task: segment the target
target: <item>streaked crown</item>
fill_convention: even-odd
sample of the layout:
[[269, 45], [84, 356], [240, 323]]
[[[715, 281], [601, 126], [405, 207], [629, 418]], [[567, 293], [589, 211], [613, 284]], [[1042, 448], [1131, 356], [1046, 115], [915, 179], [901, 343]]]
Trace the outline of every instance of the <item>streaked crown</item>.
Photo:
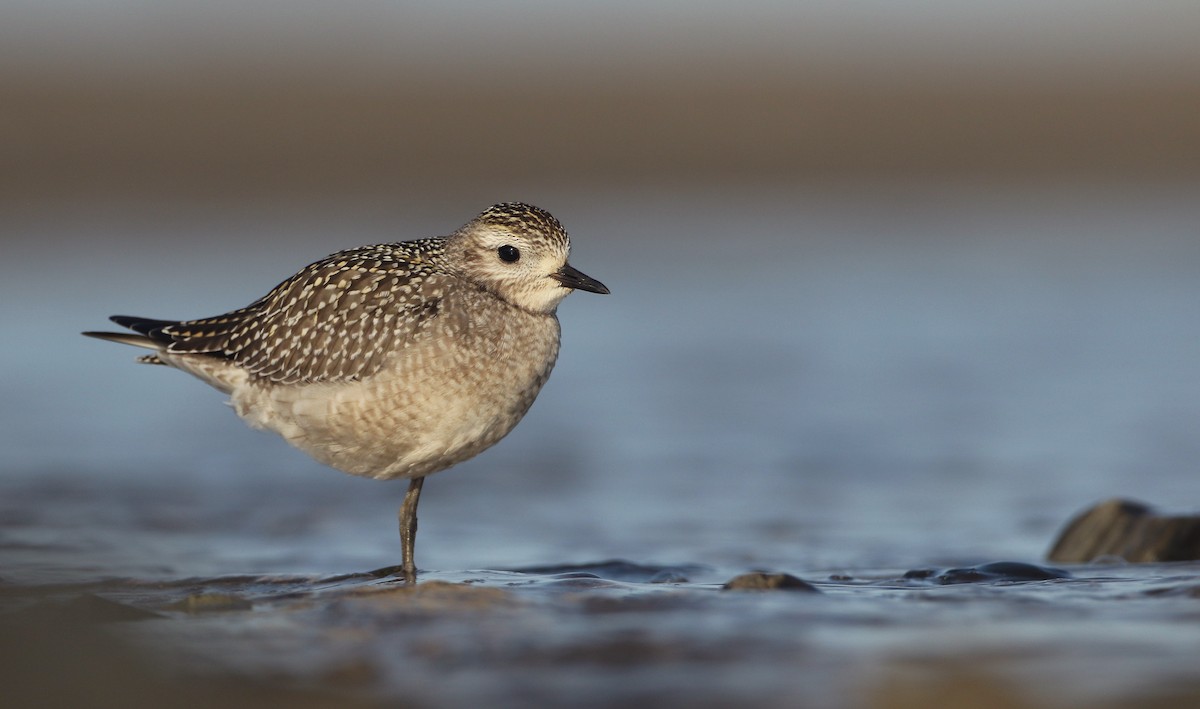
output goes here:
[[544, 239], [559, 240], [569, 248], [569, 237], [564, 227], [555, 217], [545, 210], [525, 203], [512, 202], [493, 205], [473, 219], [472, 223], [484, 224], [519, 234], [542, 234]]

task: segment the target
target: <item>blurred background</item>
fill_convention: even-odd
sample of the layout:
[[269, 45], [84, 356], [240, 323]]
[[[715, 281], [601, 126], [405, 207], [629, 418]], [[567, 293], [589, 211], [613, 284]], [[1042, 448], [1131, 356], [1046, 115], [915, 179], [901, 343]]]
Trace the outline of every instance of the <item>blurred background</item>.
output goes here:
[[565, 341], [557, 371], [525, 422], [499, 447], [426, 485], [419, 560], [427, 569], [579, 562], [599, 558], [802, 569], [929, 564], [941, 559], [1038, 558], [1065, 517], [1097, 499], [1120, 494], [1193, 509], [1200, 497], [1200, 45], [1200, 6], [1193, 2], [691, 2], [519, 3], [9, 1], [0, 6], [0, 296], [8, 345], [0, 350], [0, 523], [9, 578], [352, 570], [397, 561], [393, 515], [404, 488], [331, 473], [269, 435], [247, 431], [213, 391], [177, 372], [133, 366], [134, 352], [77, 336], [115, 312], [176, 319], [212, 315], [246, 304], [306, 263], [344, 247], [448, 233], [494, 201], [525, 200], [553, 211], [574, 235], [573, 265], [611, 286], [612, 296], [573, 295], [560, 309]]
[[134, 0], [24, 2], [8, 0], [1, 29], [5, 198], [20, 203], [68, 198], [225, 200], [243, 207], [265, 198], [332, 198], [379, 193], [401, 200], [417, 191], [456, 204], [504, 190], [569, 187], [581, 192], [614, 187], [652, 189], [772, 182], [843, 185], [864, 180], [1151, 180], [1193, 178], [1200, 157], [1196, 151], [1200, 10], [1191, 2], [979, 2], [858, 0], [854, 2], [596, 3], [360, 2], [334, 8], [318, 2], [141, 2]]

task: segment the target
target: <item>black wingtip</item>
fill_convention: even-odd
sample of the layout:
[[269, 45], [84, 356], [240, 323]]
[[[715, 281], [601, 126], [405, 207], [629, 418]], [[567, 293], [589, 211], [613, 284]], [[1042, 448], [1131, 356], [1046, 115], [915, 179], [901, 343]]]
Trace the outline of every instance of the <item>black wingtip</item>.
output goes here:
[[143, 317], [120, 315], [114, 315], [109, 318], [112, 322], [144, 335], [151, 336], [156, 332], [167, 326], [177, 324], [177, 321], [153, 319]]

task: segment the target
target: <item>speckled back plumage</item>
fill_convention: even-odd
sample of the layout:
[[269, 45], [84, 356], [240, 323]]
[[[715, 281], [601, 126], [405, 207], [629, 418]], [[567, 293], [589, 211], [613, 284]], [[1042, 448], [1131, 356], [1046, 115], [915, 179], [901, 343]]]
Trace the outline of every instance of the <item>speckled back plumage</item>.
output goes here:
[[230, 359], [257, 378], [279, 384], [346, 381], [372, 375], [382, 366], [385, 356], [413, 338], [438, 311], [450, 276], [440, 268], [441, 239], [422, 240], [369, 246], [340, 252], [307, 266], [250, 306], [219, 316], [164, 325], [154, 332], [167, 343], [166, 351], [175, 354], [208, 354]]

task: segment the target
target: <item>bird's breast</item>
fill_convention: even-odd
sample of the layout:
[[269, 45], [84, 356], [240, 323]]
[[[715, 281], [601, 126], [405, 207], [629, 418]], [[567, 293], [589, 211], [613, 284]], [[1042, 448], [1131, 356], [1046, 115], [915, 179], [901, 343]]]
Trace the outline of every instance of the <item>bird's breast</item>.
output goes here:
[[281, 385], [253, 382], [233, 391], [235, 410], [252, 425], [281, 433], [284, 438], [319, 461], [349, 473], [379, 478], [414, 477], [438, 471], [479, 453], [505, 436], [525, 414], [550, 374], [559, 350], [559, 328], [556, 318], [513, 309], [476, 307], [471, 318], [443, 317], [421, 337], [388, 354], [385, 364], [378, 372], [358, 380]]

